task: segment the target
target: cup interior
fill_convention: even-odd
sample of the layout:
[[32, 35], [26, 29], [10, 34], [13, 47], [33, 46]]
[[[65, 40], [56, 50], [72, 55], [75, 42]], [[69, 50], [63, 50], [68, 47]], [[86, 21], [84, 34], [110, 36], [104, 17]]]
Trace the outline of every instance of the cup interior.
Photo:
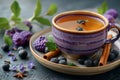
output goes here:
[[[52, 19], [52, 23], [54, 27], [62, 31], [73, 33], [91, 33], [100, 31], [104, 29], [108, 26], [108, 21], [105, 17], [100, 14], [94, 12], [82, 10], [77, 10], [73, 11], [69, 11], [61, 13], [57, 15]], [[74, 16], [78, 16], [79, 17], [80, 16], [85, 17], [83, 16], [87, 17], [85, 16], [92, 18], [94, 18], [99, 22], [103, 24], [103, 26], [99, 28], [92, 30], [87, 31], [89, 30], [86, 31], [77, 31], [67, 28], [65, 28], [58, 24], [57, 22], [61, 19], [65, 18], [67, 21], [67, 17], [70, 16], [72, 20], [73, 15]]]

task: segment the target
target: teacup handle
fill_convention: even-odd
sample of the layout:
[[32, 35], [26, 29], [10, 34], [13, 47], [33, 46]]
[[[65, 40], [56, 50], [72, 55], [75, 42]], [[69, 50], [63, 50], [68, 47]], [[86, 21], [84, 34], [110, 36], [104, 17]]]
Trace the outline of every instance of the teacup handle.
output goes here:
[[120, 35], [120, 26], [115, 24], [114, 26], [110, 26], [110, 29], [115, 28], [119, 31], [118, 32], [115, 38], [114, 38], [107, 40], [106, 39], [106, 43], [113, 43], [117, 40], [119, 39]]

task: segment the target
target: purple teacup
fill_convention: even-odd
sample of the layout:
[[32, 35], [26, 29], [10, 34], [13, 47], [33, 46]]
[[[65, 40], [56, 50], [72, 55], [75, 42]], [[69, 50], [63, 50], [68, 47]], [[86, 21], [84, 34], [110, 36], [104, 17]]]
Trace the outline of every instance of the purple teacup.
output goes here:
[[[75, 11], [69, 11], [61, 13], [55, 16], [52, 20], [52, 24], [53, 24], [52, 28], [52, 32], [55, 42], [60, 50], [64, 53], [76, 55], [89, 55], [93, 54], [99, 50], [105, 43], [110, 43], [112, 41], [114, 42], [116, 40], [120, 37], [120, 28], [119, 28], [116, 26], [109, 26], [108, 20], [103, 16], [97, 13], [89, 11], [81, 10], [77, 10]], [[107, 35], [109, 30], [114, 27], [118, 29], [118, 33], [119, 32], [116, 37], [116, 38], [109, 40], [107, 40]], [[92, 27], [91, 28], [91, 29], [88, 28]], [[76, 24], [75, 22], [76, 19]], [[84, 27], [85, 25], [86, 27]], [[85, 28], [85, 30], [83, 29]], [[68, 21], [70, 22], [67, 22]]]

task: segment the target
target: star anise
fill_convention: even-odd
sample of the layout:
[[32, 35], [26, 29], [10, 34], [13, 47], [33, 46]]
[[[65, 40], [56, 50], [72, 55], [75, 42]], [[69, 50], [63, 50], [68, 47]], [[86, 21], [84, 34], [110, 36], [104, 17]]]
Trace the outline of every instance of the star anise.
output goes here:
[[12, 77], [21, 78], [22, 79], [23, 78], [28, 76], [24, 74], [25, 73], [19, 72], [17, 73]]

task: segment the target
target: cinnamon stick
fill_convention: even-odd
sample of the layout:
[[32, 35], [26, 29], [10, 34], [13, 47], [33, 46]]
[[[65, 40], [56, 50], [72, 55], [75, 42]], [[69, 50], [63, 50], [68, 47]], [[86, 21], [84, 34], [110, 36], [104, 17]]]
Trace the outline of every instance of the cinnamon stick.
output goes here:
[[[110, 48], [111, 50], [112, 43], [107, 43], [109, 44], [105, 44], [102, 55], [101, 57], [98, 65], [101, 66], [106, 64], [110, 53]], [[108, 35], [108, 39], [111, 39], [112, 37], [112, 35]]]
[[43, 55], [43, 58], [48, 60], [53, 57], [58, 55], [60, 51], [59, 49], [54, 50], [56, 51], [51, 51]]

